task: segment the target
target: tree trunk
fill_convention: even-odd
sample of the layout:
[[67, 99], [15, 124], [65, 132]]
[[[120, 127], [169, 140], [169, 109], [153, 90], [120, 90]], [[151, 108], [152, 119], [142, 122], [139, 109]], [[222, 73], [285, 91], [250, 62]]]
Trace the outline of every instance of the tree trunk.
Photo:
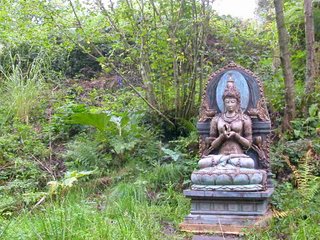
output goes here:
[[306, 47], [307, 52], [306, 69], [306, 79], [305, 83], [306, 95], [307, 95], [311, 94], [314, 90], [315, 78], [315, 47], [314, 49], [315, 40], [314, 25], [312, 7], [312, 0], [304, 0], [304, 7], [305, 25]]
[[275, 9], [276, 13], [276, 19], [278, 31], [279, 44], [280, 50], [280, 56], [283, 72], [285, 84], [285, 109], [283, 122], [282, 126], [283, 130], [287, 130], [291, 128], [290, 121], [294, 119], [295, 115], [295, 99], [294, 82], [293, 73], [290, 60], [290, 56], [288, 42], [289, 44], [289, 38], [287, 30], [285, 26], [283, 10], [283, 0], [274, 0]]
[[198, 97], [198, 101], [197, 105], [200, 105], [202, 100], [204, 84], [203, 83], [204, 80], [203, 79], [204, 71], [203, 66], [205, 65], [204, 60], [205, 57], [206, 43], [209, 32], [210, 13], [209, 8], [208, 10], [210, 4], [210, 0], [202, 0], [202, 16], [203, 20], [201, 23], [202, 34], [201, 37], [201, 51], [199, 67], [200, 69], [199, 89]]
[[[316, 83], [316, 79], [320, 79], [320, 42], [318, 42], [316, 41], [314, 45], [315, 53], [315, 83]], [[316, 84], [315, 85], [316, 88]]]

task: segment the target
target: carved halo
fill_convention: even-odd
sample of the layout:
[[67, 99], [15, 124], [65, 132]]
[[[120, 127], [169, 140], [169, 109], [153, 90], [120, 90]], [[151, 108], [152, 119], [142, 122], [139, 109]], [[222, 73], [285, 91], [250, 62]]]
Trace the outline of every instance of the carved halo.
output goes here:
[[[241, 80], [237, 81], [242, 83], [241, 84], [236, 82], [238, 89], [241, 89], [241, 96], [245, 96], [247, 91], [249, 94], [247, 83], [242, 80], [243, 76], [238, 71], [245, 73], [254, 79], [258, 86], [259, 90], [259, 101], [254, 108], [247, 109], [247, 113], [251, 116], [257, 116], [259, 119], [264, 121], [269, 120], [269, 118], [264, 97], [263, 85], [259, 77], [256, 76], [253, 72], [238, 65], [233, 62], [215, 72], [210, 76], [208, 80], [202, 96], [202, 101], [199, 116], [199, 121], [202, 122], [206, 121], [212, 118], [216, 114], [218, 110], [222, 111], [223, 105], [222, 101], [217, 101], [217, 105], [218, 105], [217, 109], [210, 108], [209, 100], [207, 94], [208, 86], [211, 80], [215, 79], [223, 73], [225, 73], [221, 77], [217, 87], [224, 89], [227, 79], [228, 73], [239, 74], [237, 78]], [[241, 107], [243, 110], [247, 108], [248, 104], [247, 105], [247, 100], [242, 97], [240, 102], [242, 102]], [[218, 90], [216, 98], [219, 98], [222, 93], [219, 90], [219, 95], [218, 97]]]

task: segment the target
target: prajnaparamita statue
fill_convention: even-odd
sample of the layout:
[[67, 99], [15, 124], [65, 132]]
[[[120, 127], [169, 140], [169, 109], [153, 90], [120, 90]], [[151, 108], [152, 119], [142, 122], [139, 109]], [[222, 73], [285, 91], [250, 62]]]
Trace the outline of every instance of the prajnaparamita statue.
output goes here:
[[225, 232], [236, 233], [240, 232], [242, 228], [254, 225], [264, 216], [268, 214], [268, 200], [273, 191], [269, 155], [269, 137], [271, 126], [265, 100], [261, 81], [252, 72], [232, 63], [213, 74], [209, 79], [200, 110], [200, 118], [197, 125], [200, 136], [200, 159], [198, 163], [199, 169], [194, 171], [191, 176], [191, 189], [184, 191], [185, 196], [191, 198], [191, 212], [181, 225], [182, 230], [189, 231], [196, 231], [201, 228], [203, 232], [220, 232], [223, 228]]

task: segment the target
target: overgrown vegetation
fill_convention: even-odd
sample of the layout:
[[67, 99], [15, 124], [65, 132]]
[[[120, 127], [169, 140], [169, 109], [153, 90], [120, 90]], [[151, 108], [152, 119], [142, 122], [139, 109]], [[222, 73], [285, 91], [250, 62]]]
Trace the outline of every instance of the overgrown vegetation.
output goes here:
[[[246, 235], [250, 239], [316, 239], [319, 234], [320, 144], [319, 84], [317, 80], [314, 92], [308, 96], [304, 95], [305, 61], [306, 53], [305, 48], [302, 1], [285, 3], [285, 17], [288, 21], [295, 84], [297, 116], [291, 123], [292, 128], [284, 132], [280, 129], [285, 109], [285, 86], [280, 64], [272, 1], [259, 1], [259, 24], [227, 16], [219, 16], [212, 10], [210, 1], [153, 1], [110, 1], [109, 5], [102, 1], [30, 1], [4, 0], [0, 10], [0, 124], [0, 238], [5, 239], [187, 239], [192, 236], [178, 231], [178, 225], [191, 208], [181, 191], [189, 186], [191, 173], [198, 161], [198, 137], [195, 126], [199, 106], [208, 75], [232, 60], [257, 73], [263, 81], [273, 124], [272, 166], [275, 177], [276, 191], [271, 202], [274, 216], [269, 228]], [[314, 20], [319, 21], [319, 5], [314, 3]], [[320, 34], [316, 31], [316, 42]]]

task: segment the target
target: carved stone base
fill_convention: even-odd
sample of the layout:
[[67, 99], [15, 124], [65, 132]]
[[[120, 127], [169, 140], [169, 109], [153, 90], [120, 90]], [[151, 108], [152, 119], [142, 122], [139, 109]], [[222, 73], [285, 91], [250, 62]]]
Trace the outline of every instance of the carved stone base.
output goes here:
[[263, 227], [267, 224], [267, 220], [271, 218], [271, 215], [268, 211], [268, 200], [273, 192], [272, 187], [264, 191], [254, 192], [237, 192], [203, 191], [185, 190], [184, 195], [189, 198], [191, 198], [191, 212], [180, 225], [181, 231], [205, 233], [218, 233], [239, 234], [243, 232], [242, 229], [251, 228], [255, 226]]
[[261, 184], [257, 184], [239, 185], [198, 185], [194, 184], [190, 186], [192, 190], [200, 190], [223, 191], [232, 191], [236, 192], [251, 191], [260, 191], [264, 189], [265, 187]]

